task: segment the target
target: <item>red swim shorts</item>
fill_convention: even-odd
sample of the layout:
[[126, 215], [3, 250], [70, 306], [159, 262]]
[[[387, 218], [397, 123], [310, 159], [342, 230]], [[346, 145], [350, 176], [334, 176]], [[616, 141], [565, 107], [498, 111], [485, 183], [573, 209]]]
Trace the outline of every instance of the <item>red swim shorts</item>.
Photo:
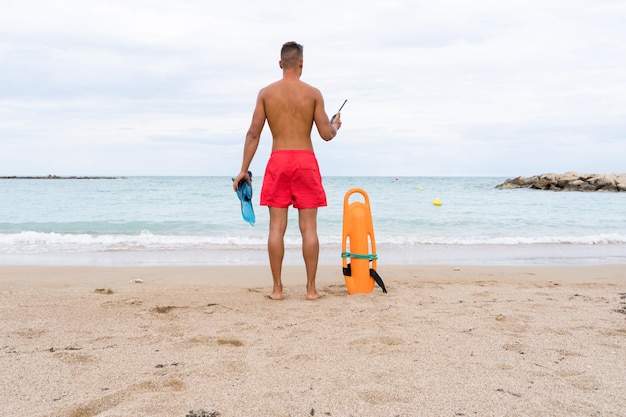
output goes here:
[[286, 209], [291, 204], [298, 209], [307, 209], [327, 206], [326, 194], [323, 188], [318, 163], [313, 151], [307, 150], [278, 150], [272, 152], [266, 168], [260, 198], [260, 205]]

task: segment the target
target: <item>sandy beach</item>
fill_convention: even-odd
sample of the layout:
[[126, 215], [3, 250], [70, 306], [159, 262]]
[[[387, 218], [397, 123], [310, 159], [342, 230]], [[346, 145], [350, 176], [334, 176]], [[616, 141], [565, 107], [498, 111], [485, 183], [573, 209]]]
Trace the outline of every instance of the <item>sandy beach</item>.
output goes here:
[[314, 302], [305, 301], [303, 267], [285, 267], [285, 301], [267, 300], [271, 282], [269, 267], [0, 267], [0, 367], [0, 416], [173, 416], [559, 416], [626, 416], [626, 265], [560, 267], [506, 266], [378, 266], [390, 293], [384, 294], [377, 288], [370, 294], [348, 295], [339, 267], [321, 266], [317, 285], [324, 297]]

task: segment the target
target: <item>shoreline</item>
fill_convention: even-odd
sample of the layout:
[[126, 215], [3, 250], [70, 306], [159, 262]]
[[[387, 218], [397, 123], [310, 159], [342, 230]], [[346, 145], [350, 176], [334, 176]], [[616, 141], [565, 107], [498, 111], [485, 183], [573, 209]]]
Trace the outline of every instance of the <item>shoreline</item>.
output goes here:
[[225, 417], [248, 415], [297, 416], [311, 415], [342, 416], [489, 415], [526, 416], [565, 415], [623, 415], [626, 396], [622, 390], [626, 372], [626, 265], [564, 266], [380, 265], [378, 269], [389, 292], [385, 294], [376, 286], [371, 294], [348, 295], [340, 267], [320, 265], [317, 283], [322, 299], [306, 302], [304, 265], [284, 267], [285, 301], [270, 301], [264, 296], [272, 289], [269, 266], [78, 267], [74, 266], [0, 266], [0, 368], [0, 398], [6, 415], [85, 417], [129, 415], [163, 417], [182, 417], [195, 410]]
[[[195, 286], [199, 285], [247, 287], [252, 286], [271, 286], [271, 272], [268, 264], [263, 265], [234, 265], [216, 266], [196, 265], [132, 266], [0, 265], [0, 284], [9, 285], [31, 285], [39, 283], [55, 283], [61, 286], [74, 286], [78, 288], [92, 286], [98, 283], [124, 286], [134, 279], [141, 279], [144, 283], [151, 282], [156, 285], [177, 286]], [[584, 265], [451, 265], [379, 265], [377, 269], [382, 278], [403, 281], [418, 280], [431, 282], [468, 281], [484, 279], [485, 276], [497, 277], [498, 281], [513, 283], [544, 281], [553, 275], [567, 282], [575, 283], [588, 282], [599, 282], [617, 285], [626, 284], [626, 265], [618, 264]], [[335, 266], [321, 264], [318, 268], [317, 281], [319, 285], [335, 284], [344, 285], [344, 280], [340, 263]], [[304, 285], [303, 279], [305, 272], [304, 265], [284, 265], [283, 270], [283, 280], [286, 286]]]
[[[489, 245], [427, 245], [410, 247], [398, 245], [379, 244], [377, 248], [379, 266], [392, 265], [410, 265], [414, 266], [435, 265], [544, 266], [582, 266], [611, 264], [626, 265], [626, 252], [623, 244], [577, 244]], [[0, 266], [41, 266], [128, 267], [139, 266], [143, 267], [194, 266], [199, 267], [222, 266], [263, 266], [269, 264], [266, 246], [255, 248], [242, 248], [235, 246], [227, 249], [131, 250], [31, 253], [0, 253]], [[340, 266], [342, 262], [340, 245], [321, 245], [319, 259], [319, 266]], [[285, 247], [284, 266], [299, 266], [303, 264], [300, 245]]]

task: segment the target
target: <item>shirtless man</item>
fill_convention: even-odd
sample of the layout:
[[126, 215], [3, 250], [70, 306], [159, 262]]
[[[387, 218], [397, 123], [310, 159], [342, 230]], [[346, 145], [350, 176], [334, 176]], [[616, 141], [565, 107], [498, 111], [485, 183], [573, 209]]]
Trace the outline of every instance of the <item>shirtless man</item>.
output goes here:
[[273, 290], [269, 298], [280, 301], [283, 297], [283, 288], [281, 276], [284, 253], [284, 235], [287, 227], [288, 207], [292, 204], [299, 212], [299, 226], [302, 237], [302, 251], [307, 276], [306, 297], [310, 301], [320, 297], [315, 284], [319, 253], [319, 244], [317, 232], [317, 209], [327, 204], [317, 161], [313, 151], [311, 132], [314, 121], [322, 140], [329, 141], [335, 137], [341, 125], [340, 112], [331, 123], [325, 111], [323, 97], [319, 90], [301, 81], [303, 62], [303, 46], [293, 42], [287, 42], [282, 47], [279, 65], [283, 72], [282, 79], [261, 89], [258, 95], [250, 126], [245, 139], [241, 169], [233, 184], [235, 191], [241, 179], [251, 183], [248, 170], [257, 149], [266, 119], [273, 137], [272, 152], [266, 168], [260, 198], [260, 205], [269, 207], [270, 218], [268, 242], [268, 252], [273, 281]]

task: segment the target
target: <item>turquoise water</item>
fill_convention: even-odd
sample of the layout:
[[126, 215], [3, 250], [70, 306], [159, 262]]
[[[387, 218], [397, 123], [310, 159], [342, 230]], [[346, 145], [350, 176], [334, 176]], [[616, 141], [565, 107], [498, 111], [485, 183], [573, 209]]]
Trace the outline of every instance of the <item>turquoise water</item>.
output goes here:
[[[559, 264], [626, 263], [626, 193], [590, 193], [495, 189], [505, 178], [477, 177], [324, 177], [329, 206], [319, 210], [319, 231], [321, 247], [320, 264], [340, 264], [344, 195], [352, 188], [361, 188], [368, 194], [371, 205], [379, 263], [398, 264]], [[253, 202], [257, 221], [252, 227], [242, 219], [230, 177], [130, 177], [116, 180], [0, 180], [0, 264], [72, 265], [227, 265], [266, 264], [267, 208], [258, 206], [261, 177], [255, 177]], [[297, 210], [291, 210], [286, 240], [286, 264], [301, 264]], [[432, 205], [436, 197], [443, 201], [441, 206]], [[362, 200], [354, 195], [349, 202]]]

